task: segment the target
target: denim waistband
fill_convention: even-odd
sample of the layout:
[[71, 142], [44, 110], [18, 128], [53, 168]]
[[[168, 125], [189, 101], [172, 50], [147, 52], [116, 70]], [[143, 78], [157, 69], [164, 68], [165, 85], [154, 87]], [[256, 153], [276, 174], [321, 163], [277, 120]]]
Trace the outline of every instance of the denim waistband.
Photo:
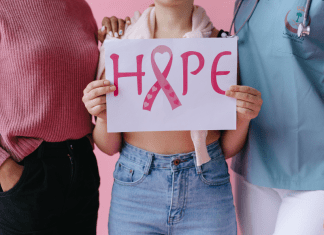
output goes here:
[[[120, 156], [122, 158], [126, 158], [131, 161], [137, 164], [142, 166], [146, 166], [146, 168], [173, 169], [174, 171], [179, 170], [185, 168], [196, 167], [196, 155], [194, 151], [188, 153], [170, 154], [172, 155], [159, 154], [142, 149], [134, 146], [126, 142], [125, 142], [121, 151]], [[218, 140], [206, 146], [210, 157], [213, 159], [221, 157], [224, 157]]]

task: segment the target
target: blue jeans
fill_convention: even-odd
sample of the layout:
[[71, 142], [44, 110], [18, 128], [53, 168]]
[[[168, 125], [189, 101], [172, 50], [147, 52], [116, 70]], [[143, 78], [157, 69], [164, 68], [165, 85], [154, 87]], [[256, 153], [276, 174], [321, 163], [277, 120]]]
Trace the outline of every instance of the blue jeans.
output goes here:
[[140, 149], [127, 143], [123, 147], [113, 175], [114, 179], [108, 227], [110, 235], [148, 234], [201, 235], [237, 235], [235, 211], [227, 164], [217, 141], [207, 146], [211, 161], [199, 167], [196, 164], [195, 152], [182, 154], [166, 155], [157, 154]]

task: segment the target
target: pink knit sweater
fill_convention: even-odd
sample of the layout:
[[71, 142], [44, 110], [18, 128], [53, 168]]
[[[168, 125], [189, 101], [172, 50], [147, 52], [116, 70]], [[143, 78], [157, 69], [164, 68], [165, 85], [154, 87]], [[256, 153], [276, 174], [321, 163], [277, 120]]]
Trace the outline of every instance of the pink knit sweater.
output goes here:
[[0, 7], [0, 152], [0, 166], [10, 155], [15, 161], [20, 161], [35, 150], [43, 141], [54, 142], [80, 138], [92, 132], [93, 127], [90, 116], [82, 103], [83, 89], [95, 78], [99, 55], [97, 44], [97, 26], [88, 4], [83, 0], [0, 0]]

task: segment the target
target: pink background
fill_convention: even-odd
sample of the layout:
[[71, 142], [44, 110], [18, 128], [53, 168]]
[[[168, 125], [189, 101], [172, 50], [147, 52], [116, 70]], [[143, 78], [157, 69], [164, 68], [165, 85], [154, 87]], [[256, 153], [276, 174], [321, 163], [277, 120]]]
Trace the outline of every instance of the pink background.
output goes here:
[[[113, 178], [112, 176], [115, 164], [118, 158], [118, 155], [111, 157], [104, 154], [96, 148], [95, 153], [97, 157], [101, 179], [100, 194], [100, 205], [97, 232], [98, 235], [107, 235], [108, 231], [107, 227], [112, 185], [113, 185]], [[151, 4], [153, 3], [153, 0], [117, 0], [113, 1], [105, 0], [87, 0], [87, 1], [92, 9], [93, 13], [98, 25], [98, 28], [101, 28], [101, 22], [104, 16], [114, 16], [121, 18], [128, 16], [132, 17], [135, 10], [142, 12]], [[228, 31], [232, 20], [234, 4], [235, 0], [220, 1], [212, 0], [196, 0], [195, 4], [202, 6], [206, 10], [214, 25], [218, 29], [223, 29]], [[227, 162], [230, 166], [230, 161]]]

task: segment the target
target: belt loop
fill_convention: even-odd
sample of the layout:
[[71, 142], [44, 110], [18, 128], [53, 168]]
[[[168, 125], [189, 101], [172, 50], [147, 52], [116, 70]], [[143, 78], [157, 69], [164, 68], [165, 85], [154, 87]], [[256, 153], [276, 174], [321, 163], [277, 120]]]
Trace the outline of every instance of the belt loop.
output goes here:
[[150, 153], [148, 155], [148, 159], [144, 169], [144, 174], [147, 175], [149, 174], [149, 171], [151, 167], [152, 161], [154, 154]]
[[197, 166], [196, 155], [194, 152], [192, 155], [194, 160], [196, 171], [196, 172], [198, 175], [203, 173], [202, 172], [201, 166]]

